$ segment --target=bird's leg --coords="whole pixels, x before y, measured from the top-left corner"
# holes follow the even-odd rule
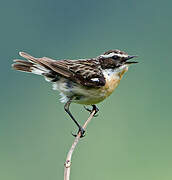
[[[95,112],[94,117],[97,117],[99,115],[97,114],[99,110],[97,106],[96,105],[92,105],[92,109],[90,109],[85,106],[84,107],[89,113],[90,111],[90,115],[95,109]]]
[[[79,129],[78,134],[80,131],[81,135],[81,138],[85,136],[85,134],[84,136],[85,131],[82,127],[75,119],[71,113],[69,109],[70,103],[71,105],[71,100],[70,100],[65,104],[64,108],[65,110],[74,122],[77,126]],[[78,135],[73,134],[72,135],[76,137]]]

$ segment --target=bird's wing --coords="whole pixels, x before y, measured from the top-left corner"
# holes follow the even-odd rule
[[[54,60],[50,58],[46,57],[39,58],[35,58],[26,53],[22,53],[24,52],[20,53],[21,56],[33,62],[34,63],[38,64],[50,70],[52,70],[53,73],[56,73],[61,76],[69,79],[81,85],[88,87],[92,87],[97,88],[105,85],[105,79],[102,72],[101,67],[97,60],[95,59],[87,59],[77,60]]]
[[[105,85],[105,79],[102,73],[102,72],[101,68],[99,64],[97,64],[97,61],[93,59],[85,60],[58,60],[60,61],[55,60],[55,61],[45,57],[43,57],[42,60],[43,63],[44,61],[46,65],[54,71],[63,76],[81,85],[89,87],[100,87]]]

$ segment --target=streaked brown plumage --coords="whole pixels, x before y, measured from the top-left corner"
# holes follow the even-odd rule
[[[31,72],[32,67],[36,67],[35,64],[39,64],[41,66],[50,70],[53,75],[57,75],[62,76],[71,80],[79,84],[90,87],[99,87],[105,84],[105,82],[101,69],[100,63],[97,62],[97,59],[71,60],[59,60],[57,61],[46,57],[40,58],[36,58],[26,53],[20,51],[20,55],[25,58],[32,62],[28,62],[20,60],[14,60],[15,64],[13,64],[13,68],[17,70],[29,72]],[[99,78],[101,82],[97,83],[89,80],[93,78]],[[48,76],[50,75],[45,73],[44,76]]]

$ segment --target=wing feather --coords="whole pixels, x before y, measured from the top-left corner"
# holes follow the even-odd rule
[[[97,88],[105,85],[105,79],[103,75],[101,67],[97,60],[98,59],[93,59],[73,60],[55,60],[47,57],[37,58],[34,57],[24,52],[20,52],[19,54],[23,57],[27,59],[32,63],[38,64],[50,70],[52,70],[52,72],[69,79],[81,85],[88,87],[93,87]],[[97,78],[96,81],[93,79]]]

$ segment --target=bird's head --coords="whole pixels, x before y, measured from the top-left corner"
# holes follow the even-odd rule
[[[117,69],[115,70],[122,69],[120,70],[127,68],[131,64],[138,63],[135,61],[128,61],[136,57],[138,56],[131,56],[124,52],[116,49],[117,50],[110,50],[106,52],[102,55],[98,56],[98,58],[100,62],[102,69]]]

